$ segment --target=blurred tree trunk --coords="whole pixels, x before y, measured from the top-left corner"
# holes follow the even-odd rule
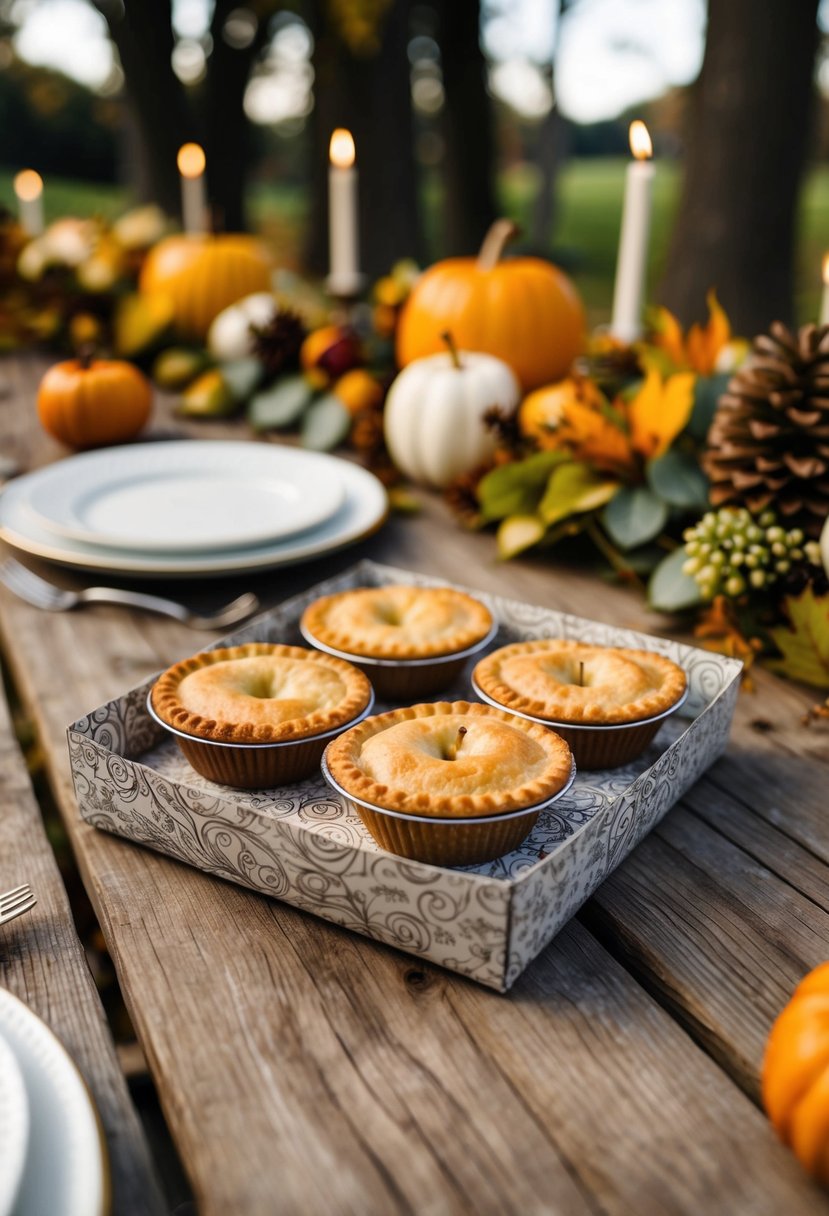
[[[705,312],[705,291],[714,286],[737,331],[750,334],[766,328],[775,317],[791,322],[793,311],[792,274],[796,207],[806,151],[812,99],[814,59],[818,41],[816,0],[710,0],[705,54],[702,71],[692,93],[683,190],[661,296],[686,324]]]
[[[253,65],[267,42],[270,17],[283,5],[277,2],[260,2],[256,7],[257,33],[246,48],[232,47],[223,36],[223,27],[229,14],[239,6],[238,0],[216,0],[211,23],[212,47],[204,89],[204,133],[207,162],[208,191],[215,227],[227,231],[243,231],[246,227],[245,190],[250,159],[251,127],[244,109],[246,87]]]
[[[532,246],[540,250],[550,249],[557,210],[557,191],[560,172],[568,154],[569,134],[568,127],[557,104],[555,81],[555,61],[560,39],[562,21],[567,10],[572,7],[574,0],[558,0],[554,43],[550,62],[547,66],[547,78],[552,97],[552,107],[544,119],[539,132],[537,164],[539,172],[539,187],[533,210],[531,233]]]
[[[118,50],[124,72],[126,92],[142,138],[142,161],[139,180],[146,182],[153,199],[169,214],[178,216],[180,208],[180,184],[176,164],[176,154],[181,145],[192,133],[184,89],[173,71],[171,59],[174,43],[170,0],[143,0],[139,3],[116,4],[109,0],[95,0],[95,6],[106,19],[112,39]]]
[[[441,117],[444,140],[443,177],[445,185],[443,234],[446,251],[454,256],[477,252],[485,234],[497,214],[494,166],[494,127],[491,101],[487,86],[487,68],[480,42],[480,0],[438,0],[439,23],[437,37],[440,48],[445,101]]]
[[[315,105],[313,115],[312,199],[305,264],[319,274],[328,269],[328,149],[331,132],[335,127],[347,127],[354,136],[359,176],[361,269],[372,278],[385,273],[398,258],[421,255],[421,235],[413,145],[414,139],[408,49],[411,0],[395,0],[377,20],[375,48],[349,46],[327,3],[318,0],[309,16],[314,37]]]

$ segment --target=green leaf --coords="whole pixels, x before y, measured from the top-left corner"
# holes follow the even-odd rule
[[[301,430],[301,442],[304,447],[320,451],[329,451],[341,444],[349,434],[352,423],[352,416],[342,402],[331,394],[327,394],[314,400],[307,410],[303,418]]]
[[[498,529],[497,536],[497,546],[499,558],[506,560],[531,547],[543,538],[546,530],[543,520],[534,515],[512,515],[503,520]]]
[[[770,630],[771,637],[782,654],[782,658],[770,661],[768,665],[775,671],[788,677],[821,688],[829,688],[829,594],[816,596],[811,587],[807,587],[798,597],[790,596],[784,600],[783,607],[789,618],[790,625],[779,626]]]
[[[246,401],[254,392],[262,380],[264,373],[264,368],[258,359],[252,358],[243,358],[236,360],[222,362],[219,366],[222,377],[234,398],[239,403]]]
[[[551,470],[569,458],[565,453],[556,451],[538,453],[522,461],[509,463],[498,467],[484,476],[478,485],[478,496],[483,516],[486,521],[493,521],[515,514],[529,515],[535,511],[542,496]]]
[[[667,451],[663,456],[648,462],[646,472],[648,482],[655,494],[669,505],[684,509],[697,509],[704,510],[708,505],[709,484],[696,459],[687,453],[675,449]]]
[[[607,505],[602,513],[601,520],[612,541],[623,550],[636,548],[659,535],[668,520],[668,506],[646,486],[622,487]]]
[[[686,429],[697,441],[705,442],[720,396],[725,390],[730,378],[730,374],[717,374],[705,377],[698,376],[695,383],[693,408]]]
[[[538,513],[548,526],[571,515],[590,511],[605,505],[619,489],[619,483],[601,477],[586,464],[570,461],[552,470],[544,495],[538,507]]]
[[[262,431],[289,427],[297,422],[311,402],[314,392],[302,375],[294,375],[280,380],[273,386],[255,395],[248,406],[248,420],[255,429]]]
[[[687,559],[687,555],[683,546],[679,546],[664,559],[653,572],[648,587],[648,597],[650,606],[659,611],[676,612],[691,608],[702,602],[698,585],[693,578],[683,573],[682,567]]]

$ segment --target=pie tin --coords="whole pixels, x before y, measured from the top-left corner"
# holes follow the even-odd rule
[[[494,621],[487,634],[478,641],[463,650],[441,655],[412,659],[390,658],[374,658],[336,649],[321,642],[301,623],[299,627],[303,638],[313,648],[347,661],[364,673],[371,682],[376,693],[382,699],[397,702],[413,701],[447,689],[460,677],[468,659],[477,654],[495,638],[499,624]]]
[[[680,708],[688,696],[688,686],[672,705],[657,715],[631,722],[596,725],[577,724],[534,716],[499,702],[484,692],[475,680],[474,673],[471,680],[472,689],[481,701],[495,708],[511,713],[516,716],[552,729],[568,743],[580,770],[595,770],[619,767],[637,758],[655,737],[664,720]]]
[[[576,763],[572,764],[570,774],[564,785],[551,797],[531,806],[485,817],[443,818],[416,815],[388,809],[355,797],[334,779],[324,754],[321,761],[322,775],[331,787],[346,800],[378,845],[387,851],[409,859],[439,866],[466,866],[493,860],[512,851],[520,845],[535,825],[541,812],[566,794],[576,778]]]
[[[325,747],[334,737],[363,720],[370,713],[374,703],[374,695],[371,691],[368,702],[359,715],[328,731],[294,740],[247,744],[205,739],[188,734],[168,724],[156,712],[151,700],[152,688],[147,698],[148,712],[153,719],[174,737],[179,748],[194,770],[213,782],[241,789],[266,789],[299,781],[317,771]]]

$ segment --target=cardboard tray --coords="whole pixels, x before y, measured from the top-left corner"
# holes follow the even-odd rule
[[[409,861],[379,850],[360,823],[318,775],[295,785],[264,791],[240,791],[213,784],[192,771],[171,737],[149,717],[145,703],[152,679],[70,725],[67,733],[74,785],[81,816],[95,826],[160,851],[214,875],[270,895],[337,924],[453,970],[504,992],[590,895],[725,749],[737,694],[741,663],[671,641],[464,588],[488,605],[501,626],[492,648],[512,641],[553,636],[654,650],[681,664],[688,674],[690,694],[680,712],[667,720],[647,753],[625,768],[580,774],[570,792],[546,811],[520,848],[497,861],[465,869],[446,869]],[[304,607],[318,596],[351,587],[403,582],[424,586],[446,585],[444,581],[366,561],[286,602],[215,645],[260,641],[300,642],[297,624]],[[442,698],[473,699],[467,674]]]

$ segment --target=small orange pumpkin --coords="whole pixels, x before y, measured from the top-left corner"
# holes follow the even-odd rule
[[[535,440],[540,448],[552,450],[563,446],[558,430],[570,406],[579,405],[592,410],[601,410],[604,400],[600,391],[592,381],[586,378],[572,376],[535,390],[525,397],[519,409],[518,417],[519,429],[524,436]]]
[[[172,236],[163,240],[151,250],[142,267],[139,283],[142,293],[167,295],[172,302],[174,322],[181,336],[204,339],[213,320],[222,311],[246,296],[269,289],[271,284],[272,262],[267,250],[256,238],[240,234],[225,234],[213,236]]]
[[[773,1025],[766,1047],[762,1079],[763,1100],[768,1115],[781,1138],[794,1152],[805,1169],[829,1187],[829,961],[816,968],[803,979]]]
[[[40,421],[46,431],[64,444],[77,449],[98,447],[125,441],[134,437],[148,421],[152,405],[152,388],[146,377],[131,364],[123,361],[95,360],[81,358],[58,363],[47,371],[38,390],[37,405]]]
[[[499,220],[491,227],[477,258],[453,258],[436,263],[418,279],[401,313],[396,348],[398,364],[402,367],[419,358],[443,350],[441,333],[451,331],[459,349],[492,354],[512,366],[525,392],[563,377],[584,345],[585,319],[582,303],[572,283],[558,268],[540,258],[524,257],[499,261],[507,241],[518,231],[509,220]]]

